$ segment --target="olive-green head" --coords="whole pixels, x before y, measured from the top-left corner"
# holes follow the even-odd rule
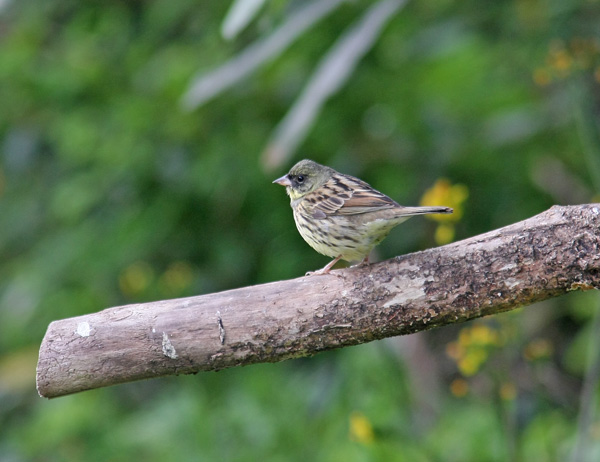
[[[300,199],[309,193],[324,185],[336,172],[332,169],[326,166],[321,165],[311,160],[305,159],[294,165],[288,173],[280,178],[276,179],[273,183],[277,183],[286,187],[286,191],[292,200]]]

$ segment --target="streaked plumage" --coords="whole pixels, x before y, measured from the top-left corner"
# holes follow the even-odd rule
[[[290,199],[297,228],[306,242],[319,253],[335,259],[326,266],[310,274],[326,274],[339,259],[350,261],[368,261],[368,256],[371,250],[384,239],[393,228],[414,215],[438,213],[452,213],[452,209],[445,207],[404,207],[358,178],[340,173],[331,168],[309,160],[303,160],[298,163],[285,175],[273,182],[285,186]]]

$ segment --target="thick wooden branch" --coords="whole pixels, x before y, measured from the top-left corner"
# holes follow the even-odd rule
[[[37,372],[38,393],[47,398],[130,381],[174,374],[187,374],[261,362],[272,362],[314,354],[321,351],[419,331],[497,313],[576,290],[600,289],[600,203],[579,206],[555,207],[539,215],[507,227],[445,246],[403,256],[369,266],[335,271],[329,275],[305,277],[194,297],[109,308],[97,313],[51,322],[41,346]]]

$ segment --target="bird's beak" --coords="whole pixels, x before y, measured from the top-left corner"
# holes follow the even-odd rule
[[[275,183],[287,187],[292,185],[292,184],[287,174],[273,181],[273,183]]]

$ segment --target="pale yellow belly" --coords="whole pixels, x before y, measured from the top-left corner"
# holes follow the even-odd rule
[[[294,211],[294,218],[299,232],[306,242],[315,250],[321,254],[334,258],[340,256],[347,261],[361,261],[369,254],[372,249],[384,239],[393,228],[409,217],[398,218],[393,220],[376,220],[368,222],[357,223],[345,216],[337,216],[320,219],[311,219],[307,220],[300,216]]]

